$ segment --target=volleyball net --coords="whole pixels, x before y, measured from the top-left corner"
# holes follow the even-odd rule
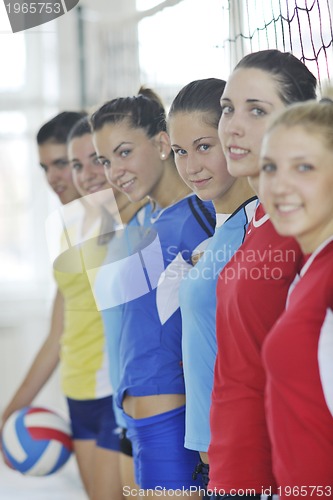
[[[260,50],[276,48],[280,50],[290,52],[301,60],[317,77],[321,85],[331,79],[333,70],[333,40],[332,17],[333,8],[330,0],[224,0],[222,8],[225,14],[229,19],[229,36],[222,42],[222,48],[228,53],[232,66],[248,53]]]

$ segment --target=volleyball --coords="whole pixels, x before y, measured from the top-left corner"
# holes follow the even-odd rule
[[[5,423],[2,434],[2,449],[6,464],[10,467],[25,475],[36,476],[44,476],[52,474],[59,470],[68,460],[72,452],[72,443],[69,423],[62,417],[56,413],[48,409],[39,407],[27,407],[13,413]]]

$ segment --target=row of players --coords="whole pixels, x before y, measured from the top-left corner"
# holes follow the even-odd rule
[[[306,66],[289,53],[271,50],[249,54],[238,63],[227,82],[212,78],[195,81],[185,86],[174,99],[167,117],[160,99],[151,90],[142,88],[137,96],[112,99],[88,117],[77,113],[62,113],[42,127],[37,136],[41,165],[52,188],[65,205],[80,197],[85,216],[79,224],[65,226],[66,248],[53,264],[58,287],[50,331],[26,378],[3,413],[3,423],[14,410],[30,403],[56,367],[60,356],[62,388],[67,398],[79,471],[91,500],[123,499],[123,486],[130,486],[133,497],[138,491],[165,488],[166,496],[202,496],[201,485],[217,498],[272,497],[314,496],[310,487],[322,488],[324,497],[333,495],[333,450],[332,319],[333,153],[332,144],[333,106],[329,99],[316,103],[316,80]]]

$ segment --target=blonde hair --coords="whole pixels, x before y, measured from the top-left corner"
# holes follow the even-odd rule
[[[302,128],[311,135],[320,136],[325,146],[333,151],[333,100],[330,98],[333,97],[333,87],[328,87],[323,95],[322,99],[318,101],[313,100],[301,103],[292,104],[286,108],[279,114],[274,116],[266,131],[266,136],[274,129],[279,126],[290,128],[298,126]]]

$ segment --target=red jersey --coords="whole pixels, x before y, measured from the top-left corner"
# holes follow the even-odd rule
[[[333,496],[333,303],[333,237],[308,258],[301,272],[301,278],[295,286],[289,297],[287,308],[266,339],[263,350],[264,364],[267,369],[267,390],[266,399],[268,424],[273,446],[273,465],[279,487],[278,491],[282,499],[299,497],[325,498]]]
[[[272,472],[271,449],[266,422],[264,400],[265,374],[261,358],[261,350],[264,339],[284,309],[289,288],[299,269],[302,256],[299,246],[294,239],[280,237],[260,204],[249,227],[245,241],[219,275],[217,287],[217,338],[218,352],[215,367],[211,412],[211,443],[209,448],[210,478],[209,488],[228,491],[235,490],[250,489],[259,494],[271,488],[272,493],[276,493],[276,483]]]

